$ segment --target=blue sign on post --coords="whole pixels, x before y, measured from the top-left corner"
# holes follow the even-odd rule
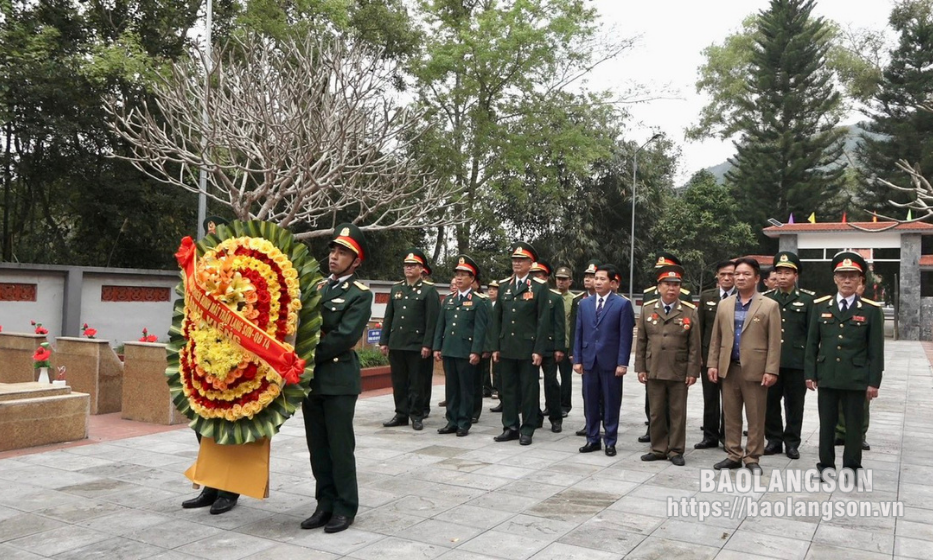
[[[378,344],[381,334],[381,329],[368,329],[367,336],[367,343],[372,344]]]

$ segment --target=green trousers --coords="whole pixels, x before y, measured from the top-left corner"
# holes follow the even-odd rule
[[[539,367],[533,365],[530,358],[517,360],[511,359],[500,359],[500,374],[501,378],[500,397],[503,406],[502,421],[504,429],[519,430],[523,435],[532,436],[538,424],[540,395],[539,374]]]
[[[354,453],[355,443],[353,420],[358,395],[309,395],[302,403],[307,442],[312,470],[316,483],[317,509],[351,518],[355,517],[359,507],[358,486]]]
[[[845,439],[846,428],[844,415],[842,409],[840,411],[835,430],[835,435],[836,439]],[[862,432],[862,438],[864,442],[869,427],[870,419],[870,408],[868,399],[866,397],[864,407],[864,424]]]

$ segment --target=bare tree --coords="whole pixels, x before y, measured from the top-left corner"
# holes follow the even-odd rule
[[[208,197],[230,206],[239,219],[263,219],[284,227],[306,223],[311,231],[296,234],[299,239],[331,235],[336,222],[348,219],[367,231],[441,226],[458,223],[463,219],[445,210],[462,198],[457,186],[435,181],[409,147],[420,134],[421,115],[400,106],[393,95],[394,66],[371,47],[317,35],[279,43],[255,36],[234,40],[214,57],[208,88],[202,79],[206,60],[193,52],[189,60],[173,65],[171,76],[161,76],[154,89],[152,105],[129,109],[113,98],[106,102],[114,131],[133,146],[131,155],[125,156],[136,168],[159,181],[198,193],[197,174],[203,166],[209,182]]]

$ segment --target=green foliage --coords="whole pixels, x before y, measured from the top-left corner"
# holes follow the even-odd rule
[[[360,361],[361,368],[385,366],[389,365],[388,357],[383,355],[379,348],[367,346],[357,350]]]
[[[877,211],[888,216],[905,219],[906,210],[895,206],[889,202],[907,203],[915,198],[914,194],[893,189],[882,184],[879,178],[904,187],[911,186],[910,176],[894,166],[898,160],[907,160],[924,178],[933,179],[933,113],[917,108],[920,104],[928,102],[933,94],[933,0],[914,0],[898,4],[891,13],[890,24],[899,34],[898,45],[891,52],[890,61],[884,70],[881,84],[865,113],[871,119],[857,152],[861,165],[858,194],[859,205],[867,211]]]
[[[769,217],[784,217],[793,212],[803,216],[813,212],[822,213],[838,203],[836,199],[844,183],[845,164],[842,160],[842,131],[835,127],[841,99],[832,82],[832,74],[823,64],[829,48],[829,29],[823,19],[812,17],[813,0],[772,0],[768,11],[761,13],[758,22],[758,37],[752,60],[746,93],[739,101],[736,123],[741,135],[735,143],[737,153],[732,162],[734,166],[726,175],[727,184],[732,186],[744,220],[754,231],[760,231]],[[759,247],[766,252],[773,249],[774,242],[759,233]]]
[[[658,220],[652,228],[649,236],[659,248],[663,248],[681,258],[686,273],[685,286],[697,293],[714,277],[716,263],[746,254],[755,246],[755,236],[751,227],[742,221],[740,209],[728,187],[719,185],[712,174],[704,170],[693,174],[681,196],[665,195],[663,220]],[[643,263],[643,269],[650,270],[654,262],[650,255]]]

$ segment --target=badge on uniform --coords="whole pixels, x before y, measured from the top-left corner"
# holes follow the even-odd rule
[[[689,318],[684,318],[683,321],[683,326],[684,330],[689,330],[691,327],[691,323]]]
[[[711,301],[707,301],[706,304],[709,306],[716,306],[718,302],[709,300]]]
[[[532,292],[525,292],[522,299],[525,300],[529,300],[533,299],[534,295]]]
[[[334,303],[344,303],[345,301],[345,299],[341,298],[336,298],[332,300],[330,300]]]
[[[396,299],[400,299],[403,297],[401,291],[397,291],[395,294],[394,298]]]
[[[821,316],[821,318],[832,318],[834,314],[830,313],[822,313]]]
[[[465,307],[469,307],[473,305],[473,302],[469,300],[462,302],[462,306]]]
[[[798,306],[805,306],[805,303],[803,302],[793,302],[793,304],[791,305]]]
[[[853,321],[859,322],[863,323],[866,322],[866,318],[864,316],[860,316],[856,315],[852,317]]]

